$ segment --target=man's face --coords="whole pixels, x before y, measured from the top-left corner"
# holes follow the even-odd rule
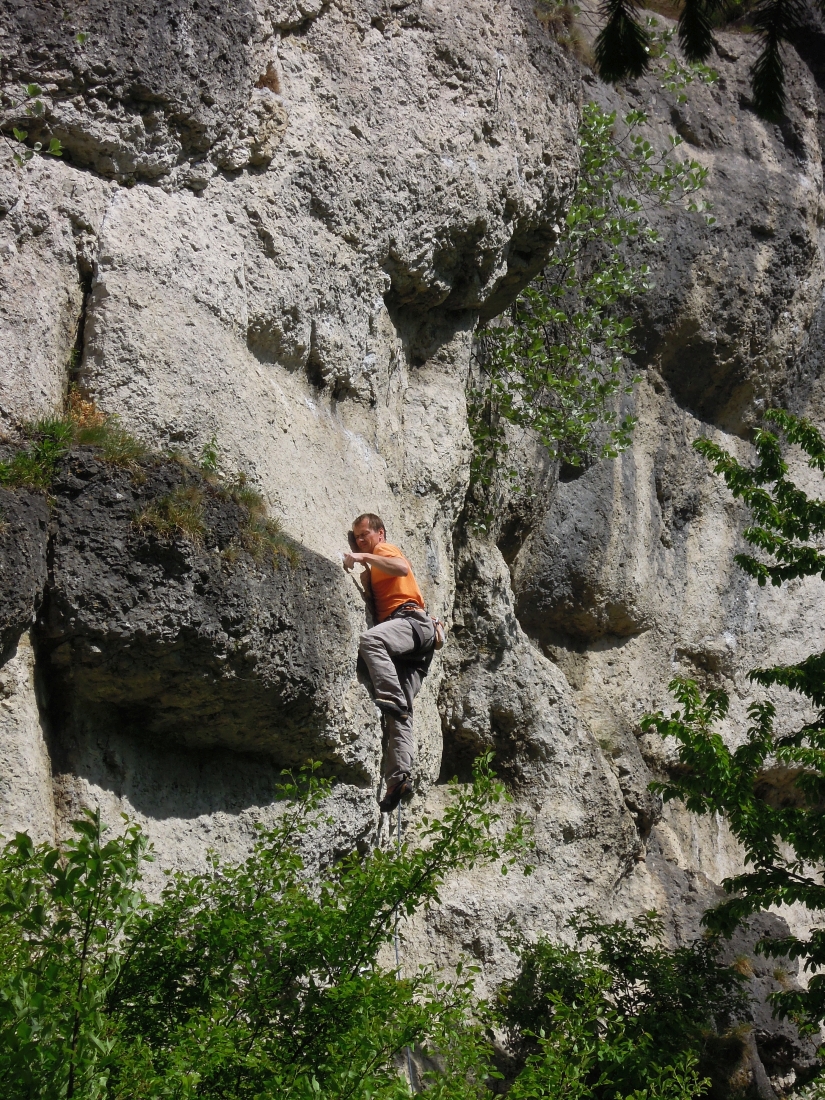
[[[373,553],[377,545],[384,541],[385,535],[383,528],[376,531],[370,530],[369,521],[364,520],[353,527],[353,534],[360,553]]]

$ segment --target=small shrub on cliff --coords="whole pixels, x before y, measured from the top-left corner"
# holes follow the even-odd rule
[[[268,558],[273,566],[277,567],[283,559],[294,567],[298,562],[298,553],[295,546],[284,532],[278,520],[271,517],[251,515],[242,529],[240,539],[241,545],[257,563]]]
[[[815,1031],[825,1019],[825,927],[815,924],[825,911],[825,888],[822,883],[825,849],[825,652],[791,664],[751,670],[749,680],[764,687],[781,686],[797,693],[815,710],[815,718],[784,734],[775,729],[776,706],[768,701],[756,702],[750,709],[751,725],[743,744],[731,750],[718,730],[728,711],[728,695],[716,690],[702,698],[695,682],[678,678],[669,685],[680,707],[667,716],[661,712],[645,717],[642,726],[678,740],[680,771],[657,787],[665,800],[680,798],[694,813],[722,813],[743,849],[746,870],[723,881],[730,898],[704,916],[708,927],[726,934],[751,915],[777,906],[800,904],[811,913],[815,926],[806,934],[764,939],[756,948],[763,954],[801,959],[810,977],[806,990],[781,990],[771,995],[775,1012]],[[810,496],[790,478],[778,435],[764,427],[755,436],[756,462],[748,467],[709,439],[697,440],[694,446],[711,461],[732,492],[750,508],[752,518],[743,535],[755,552],[736,555],[736,563],[761,585],[779,586],[801,577],[825,577],[825,500]],[[812,469],[825,473],[825,440],[809,422],[777,409],[766,413],[766,421],[782,430],[788,443],[802,451]],[[779,798],[772,793],[771,775],[778,769],[789,782]]]
[[[499,471],[517,483],[518,473],[509,458],[508,430],[531,431],[552,457],[575,466],[600,457],[613,457],[628,446],[635,419],[617,413],[616,400],[639,379],[627,379],[626,362],[635,350],[630,338],[632,323],[625,315],[629,299],[649,289],[649,267],[628,260],[628,245],[658,239],[644,214],[647,200],[682,203],[690,209],[699,209],[694,195],[703,187],[707,171],[694,161],[681,162],[655,150],[637,130],[647,117],[633,110],[622,119],[623,138],[616,137],[617,118],[592,103],[584,106],[579,134],[580,171],[576,192],[560,231],[559,241],[543,273],[519,296],[510,311],[478,330],[474,371],[468,390],[468,419],[474,443],[473,476],[475,486],[494,486]],[[673,149],[682,142],[673,137]]]
[[[76,387],[71,387],[68,399],[68,418],[73,430],[72,437],[75,444],[94,446],[103,460],[113,465],[132,469],[138,461],[149,456],[149,449],[138,439],[122,427],[117,416],[104,413],[92,400],[85,398]]]
[[[557,42],[589,67],[593,67],[593,55],[577,24],[578,6],[565,0],[537,0],[534,10],[537,19],[553,36]]]
[[[20,118],[21,111],[24,116],[30,118],[39,128],[42,126],[45,113],[45,105],[41,97],[44,93],[40,86],[35,83],[20,85],[18,96],[13,96],[6,92],[0,93],[0,104],[5,115]],[[42,141],[34,141],[30,147],[26,144],[29,139],[29,132],[15,125],[11,126],[14,144],[4,131],[9,126],[6,121],[0,136],[12,153],[13,158],[18,167],[25,165],[37,154],[61,157],[63,150],[60,140],[55,137],[50,137],[45,148]]]

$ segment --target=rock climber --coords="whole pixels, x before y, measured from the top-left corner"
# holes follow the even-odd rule
[[[381,812],[391,813],[412,789],[412,770],[414,751],[412,705],[430,665],[440,624],[429,616],[411,567],[399,548],[386,541],[385,525],[378,515],[366,512],[355,519],[349,539],[351,551],[343,555],[343,567],[350,572],[357,563],[365,567],[360,577],[372,605],[375,625],[361,634],[358,651],[367,666],[373,685],[375,702],[383,713],[388,735],[384,772],[387,790],[379,805]]]

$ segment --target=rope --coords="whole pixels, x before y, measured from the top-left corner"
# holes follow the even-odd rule
[[[394,909],[394,944],[397,978],[401,978],[399,923],[399,904]],[[413,1093],[417,1092],[414,1084],[413,1069],[410,1047],[406,1045],[405,1050],[408,1076],[410,1088]],[[401,850],[401,813],[402,805],[400,802],[397,808],[397,829],[396,834],[397,852],[400,857]],[[376,834],[375,847],[379,846],[385,815],[379,812],[379,819]],[[384,778],[383,773],[379,779],[378,798],[380,802],[384,784]],[[382,713],[381,718],[382,733],[386,734],[385,717]]]
[[[395,908],[394,933],[394,941],[396,965],[397,978],[401,977],[399,938],[399,907],[398,904]],[[406,1045],[405,1049],[407,1065],[407,1070],[410,1088],[413,1093],[417,1091],[414,1084],[413,1070],[410,1047]],[[397,851],[400,857],[401,847],[401,803],[398,804],[397,811],[397,829],[396,833],[397,845]]]

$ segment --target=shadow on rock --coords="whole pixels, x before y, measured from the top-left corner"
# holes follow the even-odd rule
[[[33,504],[20,512],[21,537],[5,555],[21,589],[5,593],[4,612],[21,631],[39,599],[30,593],[35,578],[47,582],[33,634],[41,683],[47,685],[48,726],[58,751],[61,740],[108,730],[175,748],[219,749],[264,755],[280,766],[296,766],[310,757],[326,761],[339,776],[357,766],[342,759],[330,729],[354,673],[355,642],[350,637],[349,612],[340,571],[326,559],[281,537],[246,550],[250,511],[221,486],[173,461],[148,461],[130,471],[106,465],[91,451],[75,451],[64,461],[52,489],[51,521],[48,536]],[[169,503],[185,495],[195,514],[188,531],[175,530]],[[48,550],[48,578],[41,578],[36,565]],[[145,515],[167,515],[167,525],[140,522]]]

